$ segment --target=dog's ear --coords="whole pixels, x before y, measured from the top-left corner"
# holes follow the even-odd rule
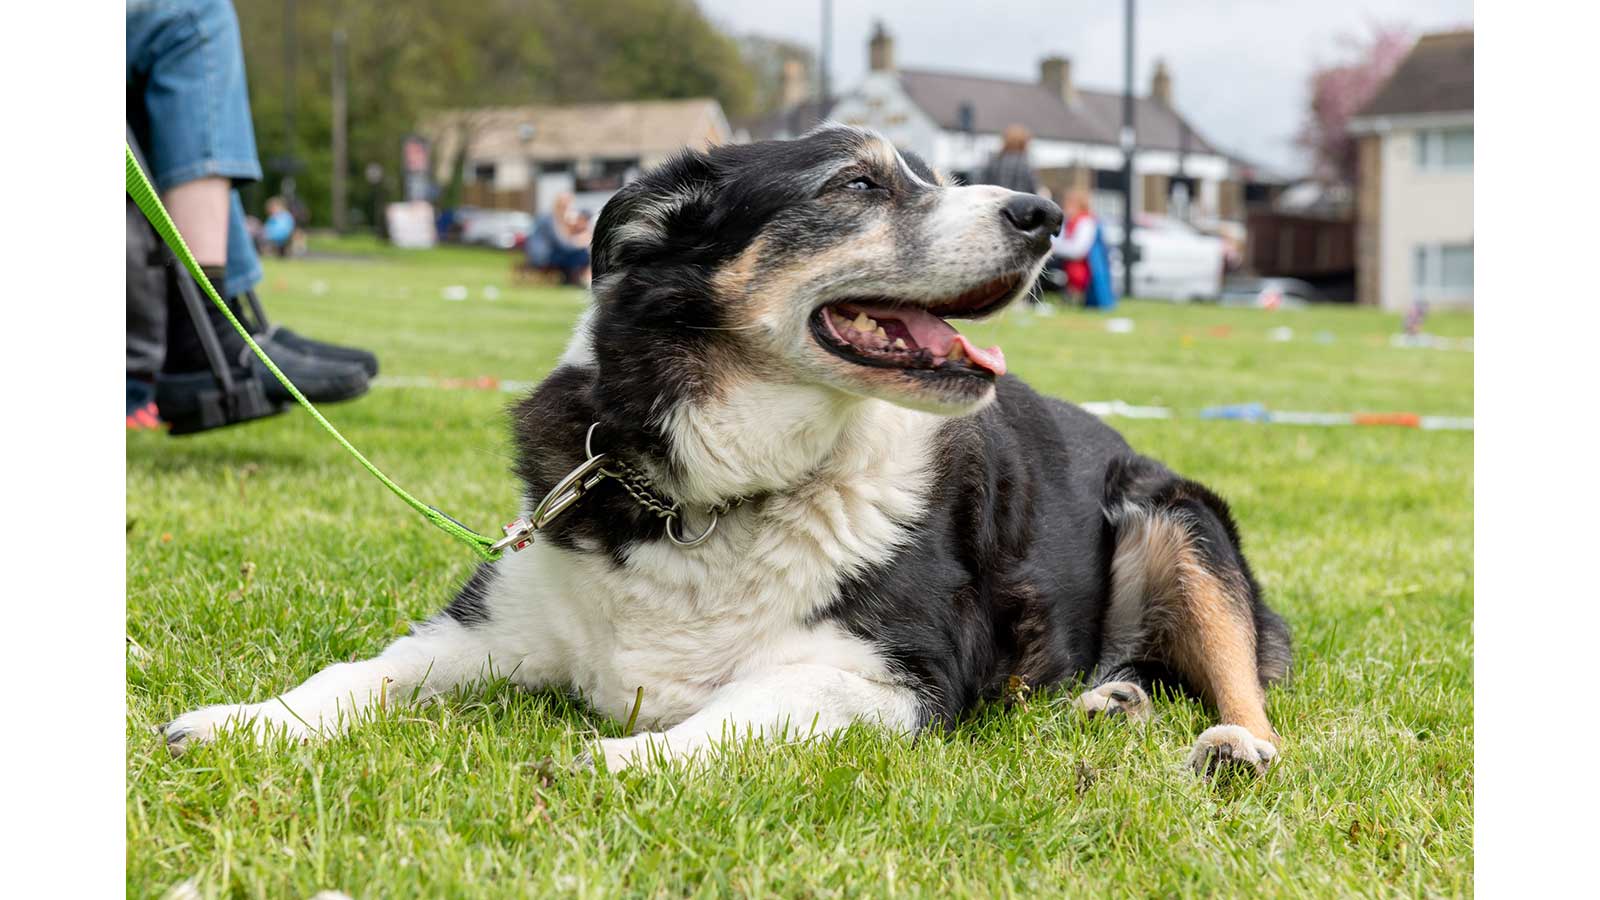
[[[592,276],[598,279],[615,269],[641,264],[672,250],[675,238],[680,244],[686,236],[699,234],[698,225],[708,212],[715,178],[709,158],[703,153],[687,149],[625,186],[609,199],[598,218],[592,241]]]

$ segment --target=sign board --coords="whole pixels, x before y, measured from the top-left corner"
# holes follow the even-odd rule
[[[390,240],[393,246],[410,249],[425,249],[434,247],[437,239],[436,223],[432,205],[425,201],[388,203],[385,210],[386,222]]]
[[[432,187],[432,179],[430,169],[430,150],[428,142],[420,136],[410,135],[404,139],[402,147],[402,160],[404,195],[407,201],[421,201],[431,199]]]

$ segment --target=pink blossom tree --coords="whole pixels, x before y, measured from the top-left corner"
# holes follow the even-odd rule
[[[1311,153],[1314,173],[1324,180],[1348,183],[1355,179],[1357,160],[1355,142],[1348,132],[1348,123],[1377,93],[1410,50],[1414,41],[1411,29],[1405,26],[1373,24],[1367,35],[1343,35],[1337,42],[1341,57],[1339,61],[1319,66],[1310,77],[1310,106],[1296,142]]]

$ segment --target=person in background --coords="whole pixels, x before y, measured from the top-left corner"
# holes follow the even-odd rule
[[[286,203],[279,196],[268,199],[266,206],[267,217],[262,227],[262,233],[265,240],[279,258],[287,257],[290,253],[297,228],[297,224]]]
[[[553,200],[551,212],[537,216],[524,246],[527,268],[536,272],[560,272],[563,284],[587,287],[591,280],[589,244],[592,238],[592,223],[588,214],[574,208],[573,195],[563,192]]]
[[[590,285],[590,245],[592,238],[592,224],[587,214],[575,208],[572,194],[564,194],[556,198],[552,212],[556,235],[556,250],[552,260],[552,266],[562,272],[565,283],[586,287]]]
[[[1033,194],[1038,192],[1036,180],[1028,158],[1028,146],[1032,136],[1022,125],[1011,125],[1004,130],[1002,138],[1003,142],[1001,150],[993,156],[980,174],[982,183],[995,185],[1019,192]]]
[[[1109,256],[1099,222],[1091,211],[1089,193],[1082,189],[1075,189],[1068,194],[1064,206],[1065,218],[1062,232],[1053,241],[1053,253],[1065,259],[1066,291],[1069,304],[1080,297],[1085,308],[1108,309],[1114,307],[1116,298],[1112,288]]]

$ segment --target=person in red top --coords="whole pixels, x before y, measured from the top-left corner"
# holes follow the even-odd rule
[[[1106,250],[1099,222],[1091,211],[1088,191],[1076,189],[1069,193],[1064,204],[1065,220],[1062,232],[1053,241],[1055,254],[1065,258],[1064,270],[1069,299],[1081,296],[1087,308],[1110,308],[1115,302],[1110,283],[1109,256]]]

